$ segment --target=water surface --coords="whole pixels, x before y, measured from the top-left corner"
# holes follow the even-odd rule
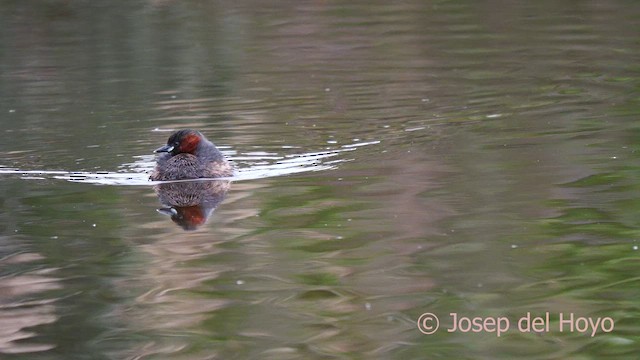
[[[105,3],[74,1],[2,2],[0,9],[0,204],[0,355],[8,359],[564,359],[570,358],[629,359],[640,351],[638,255],[640,94],[640,6],[633,1],[528,3],[424,1],[350,3],[342,2],[226,2],[120,1]],[[194,127],[213,140],[236,165],[237,175],[195,230],[187,231],[168,216],[146,173],[153,167],[153,150],[165,142],[171,130]],[[448,332],[451,312],[464,316],[507,317],[514,321],[507,333]],[[592,318],[611,317],[616,329],[594,335],[559,329],[558,313]],[[538,317],[550,312],[550,330],[535,334],[519,331],[514,322],[529,312]],[[415,323],[427,311],[440,317],[441,329],[434,335],[422,335]]]

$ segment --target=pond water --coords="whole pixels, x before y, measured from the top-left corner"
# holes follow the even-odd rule
[[[48,0],[0,3],[0,204],[0,359],[631,359],[640,352],[640,121],[640,3],[634,1],[566,2],[377,1],[356,3],[323,1],[277,2],[118,1],[106,2]],[[167,209],[147,177],[154,164],[153,149],[165,143],[171,131],[183,128],[198,128],[235,162],[237,176],[213,185],[216,198],[204,207],[183,212]],[[436,314],[440,328],[429,336],[435,322],[421,314]],[[589,319],[598,327],[585,329]]]

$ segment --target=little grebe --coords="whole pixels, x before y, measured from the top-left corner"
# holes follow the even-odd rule
[[[150,176],[150,180],[157,181],[162,181],[203,178],[211,178],[228,177],[233,175],[233,168],[214,144],[198,131],[187,129],[174,132],[169,138],[166,145],[155,150],[156,153],[161,153],[157,160],[157,164],[155,169]]]

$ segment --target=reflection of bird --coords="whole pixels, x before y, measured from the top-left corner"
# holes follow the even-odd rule
[[[172,220],[186,230],[195,230],[207,220],[212,213],[223,200],[230,185],[230,181],[222,180],[199,180],[195,181],[166,183],[156,185],[155,189],[160,201],[165,207],[158,209],[159,212],[170,216]]]
[[[162,181],[188,179],[229,177],[233,175],[233,170],[231,166],[214,144],[204,137],[200,132],[189,129],[177,131],[170,136],[166,145],[154,151],[157,153],[163,153],[158,157],[156,167],[149,179],[156,181]]]

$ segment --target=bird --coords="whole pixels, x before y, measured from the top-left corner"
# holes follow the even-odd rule
[[[234,172],[233,168],[229,162],[215,145],[210,141],[200,132],[192,129],[182,129],[171,134],[165,145],[153,151],[158,154],[156,166],[150,176],[150,180],[155,181],[164,181],[207,178],[211,178],[232,177]]]

